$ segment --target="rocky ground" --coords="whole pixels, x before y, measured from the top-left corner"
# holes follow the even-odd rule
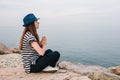
[[[57,72],[53,73],[46,73],[42,72],[38,73],[34,73],[26,74],[24,71],[21,59],[21,54],[17,54],[21,52],[20,50],[16,48],[12,48],[10,49],[5,46],[5,45],[0,43],[0,80],[120,80],[120,66],[106,68],[101,66],[93,65],[86,65],[78,63],[74,63],[66,61],[60,61],[58,65],[60,69]]]
[[[99,66],[93,65],[84,65],[79,63],[78,65],[78,63],[74,63],[66,61],[60,61],[59,66],[60,68],[61,69],[54,73],[46,73],[42,72],[38,73],[33,73],[27,74],[25,73],[22,65],[21,56],[20,54],[11,53],[11,54],[0,55],[0,80],[120,80],[119,74],[118,73],[120,73],[120,68],[118,66],[116,67],[107,68]],[[117,72],[117,74],[119,75],[117,75],[112,72]]]

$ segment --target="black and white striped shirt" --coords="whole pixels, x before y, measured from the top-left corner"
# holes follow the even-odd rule
[[[36,36],[33,36],[28,30],[25,34],[23,41],[22,48],[22,59],[24,68],[26,73],[30,73],[30,65],[32,64],[36,64],[36,60],[38,59],[39,55],[31,45],[31,42],[35,41],[36,42],[37,41],[35,37]]]

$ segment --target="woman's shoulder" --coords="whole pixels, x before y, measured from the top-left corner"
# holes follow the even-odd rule
[[[29,39],[30,38],[35,38],[35,37],[31,32],[27,31],[25,34],[25,37]]]
[[[31,32],[27,31],[25,34],[25,36],[33,36]]]
[[[30,35],[33,34],[29,31],[28,31],[24,34],[26,35]]]
[[[32,41],[30,40],[34,41],[32,40],[36,41],[36,40],[35,36],[30,32],[28,30],[25,34],[24,39],[28,41]]]

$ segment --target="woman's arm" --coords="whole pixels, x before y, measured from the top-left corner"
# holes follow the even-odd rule
[[[45,52],[46,48],[45,44],[42,48],[41,48],[37,42],[32,42],[31,44],[33,48],[37,51],[39,55],[43,56]]]

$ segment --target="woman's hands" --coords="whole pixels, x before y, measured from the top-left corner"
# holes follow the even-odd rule
[[[41,41],[40,42],[40,46],[42,47],[47,45],[47,40],[46,36],[43,36]]]
[[[39,43],[37,42],[32,42],[31,44],[33,48],[37,51],[39,55],[43,56],[45,53],[47,42],[46,36],[43,36],[41,41]]]

